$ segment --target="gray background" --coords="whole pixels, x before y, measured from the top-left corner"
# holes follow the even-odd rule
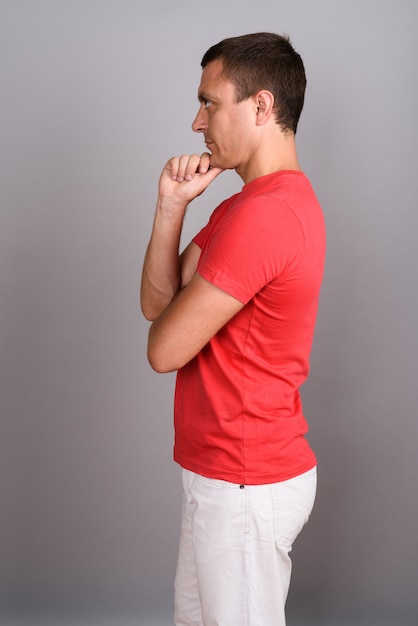
[[[102,0],[0,0],[0,148],[1,152],[0,281],[1,430],[0,441],[0,622],[41,624],[90,619],[102,624],[169,624],[180,512],[180,472],[172,460],[172,376],[152,373],[145,357],[147,326],[138,308],[139,274],[152,220],[159,171],[172,154],[203,150],[202,138],[191,133],[202,52],[223,37],[260,30],[289,33],[307,68],[308,92],[298,135],[299,155],[324,207],[328,232],[328,257],[312,360],[312,375],[303,392],[311,440],[319,458],[319,493],[312,519],[294,548],[294,574],[289,601],[289,624],[417,624],[418,620],[417,474],[418,470],[417,381],[417,177],[416,170],[418,42],[416,32],[418,5],[415,0],[256,0],[166,1]],[[219,177],[188,213],[183,243],[204,223],[215,204],[241,187],[241,180],[230,171]]]

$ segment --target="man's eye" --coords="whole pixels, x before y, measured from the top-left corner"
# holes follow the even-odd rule
[[[212,103],[210,101],[206,100],[204,102],[204,106],[206,109],[209,108]]]

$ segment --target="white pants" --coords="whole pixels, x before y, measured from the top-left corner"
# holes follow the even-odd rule
[[[285,605],[291,576],[291,561],[289,555],[293,542],[308,519],[314,503],[316,488],[316,468],[295,478],[274,484],[250,486],[209,479],[183,469],[183,509],[179,553],[175,583],[175,626],[285,626]]]

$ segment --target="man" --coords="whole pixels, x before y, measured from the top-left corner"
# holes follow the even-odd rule
[[[325,255],[325,237],[322,213],[313,191],[299,164],[294,137],[303,105],[306,80],[302,61],[286,37],[268,33],[258,33],[224,40],[207,51],[202,60],[202,75],[198,93],[200,106],[192,128],[203,135],[208,152],[171,158],[161,173],[154,224],[143,267],[141,305],[145,317],[151,321],[147,353],[151,365],[158,373],[178,370],[175,397],[175,459],[183,468],[183,515],[175,589],[175,623],[179,626],[283,626],[291,567],[289,554],[294,540],[306,522],[314,502],[316,486],[316,458],[305,437],[308,428],[302,410],[299,388],[306,379]],[[225,169],[235,169],[244,182],[241,192],[222,203],[189,245],[179,255],[179,240],[187,205]]]

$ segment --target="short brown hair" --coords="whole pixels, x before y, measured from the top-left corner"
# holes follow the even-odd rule
[[[207,50],[202,59],[201,64],[202,68],[212,61],[219,59],[222,61],[224,74],[235,86],[237,102],[247,99],[261,90],[265,89],[273,93],[276,121],[284,130],[295,133],[303,106],[306,84],[306,77],[303,62],[300,56],[294,49],[290,42],[289,37],[266,32],[262,32],[224,39]]]

